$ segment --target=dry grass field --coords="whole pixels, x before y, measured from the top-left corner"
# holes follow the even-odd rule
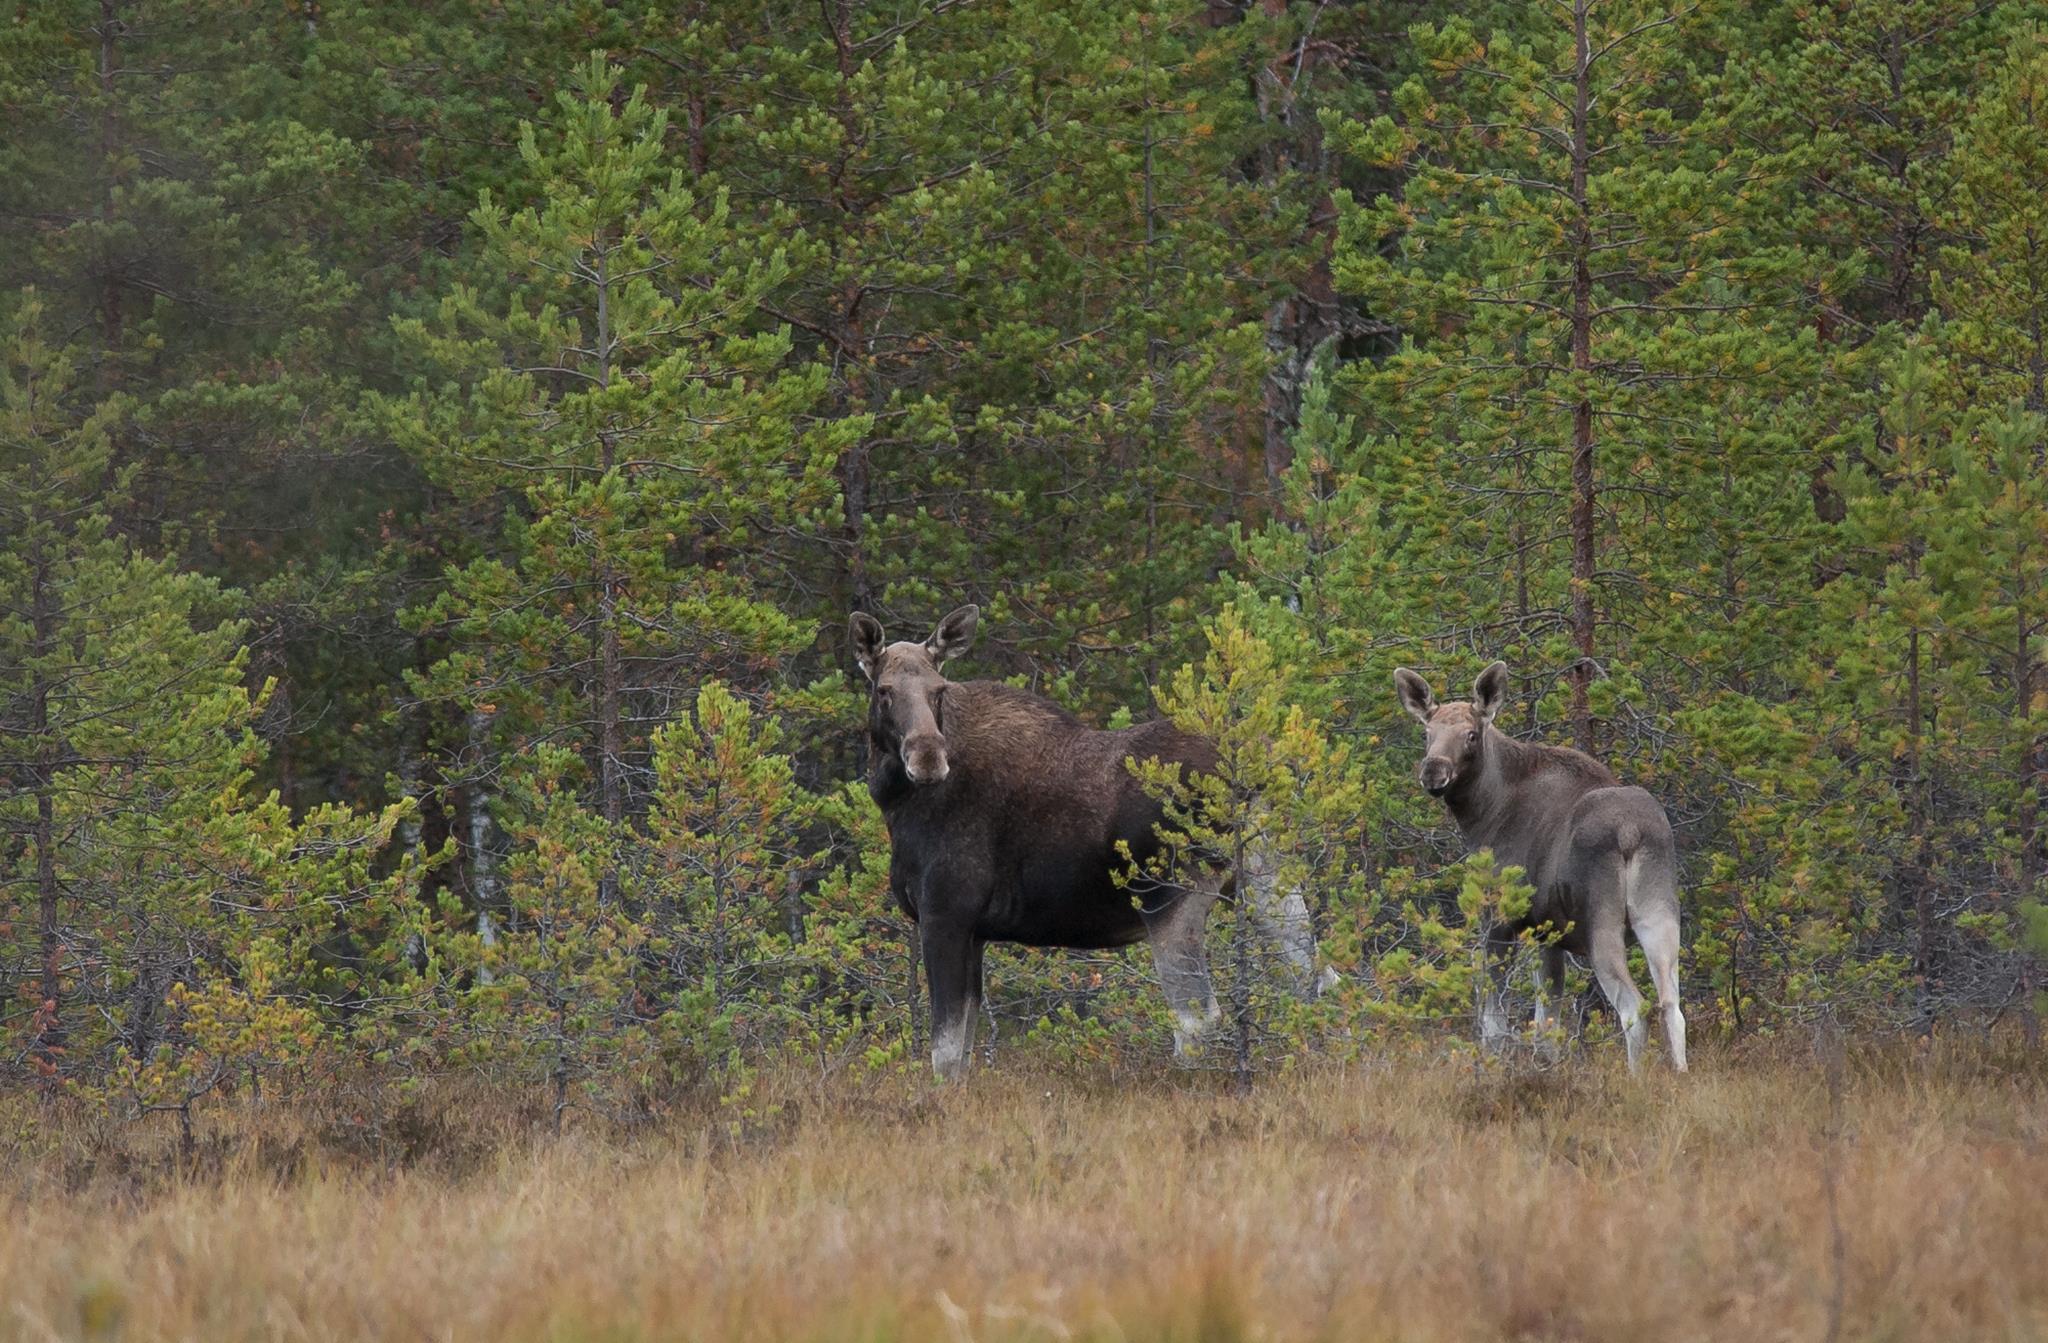
[[[1929,1051],[1851,1046],[1834,1089],[1810,1050],[1701,1051],[1693,1076],[1631,1079],[1606,1054],[1535,1080],[1482,1079],[1458,1062],[1391,1061],[1277,1077],[1243,1100],[1208,1078],[1160,1072],[1114,1079],[1013,1063],[950,1090],[905,1077],[786,1091],[781,1117],[740,1138],[709,1120],[666,1122],[636,1136],[577,1131],[556,1142],[517,1136],[479,1105],[407,1120],[412,1132],[337,1138],[330,1121],[298,1112],[213,1121],[229,1133],[198,1170],[174,1171],[138,1137],[52,1133],[32,1101],[20,1104],[0,1226],[0,1336],[25,1339],[214,1340],[1294,1340],[2048,1340],[2048,1072],[2037,1057],[1939,1044]]]

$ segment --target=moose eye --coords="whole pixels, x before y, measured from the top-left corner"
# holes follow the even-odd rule
[[[1480,733],[1475,729],[1468,731],[1467,736],[1468,743],[1477,743]]]

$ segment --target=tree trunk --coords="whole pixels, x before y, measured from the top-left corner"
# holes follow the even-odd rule
[[[836,467],[842,498],[842,539],[843,561],[853,609],[873,613],[877,605],[866,561],[865,520],[870,504],[870,446],[864,437],[848,445]],[[828,323],[828,334],[844,385],[844,407],[878,409],[880,390],[872,370],[866,367],[865,335],[859,310],[865,291],[857,279],[848,279],[840,293],[840,310]],[[851,11],[848,0],[833,0],[828,7],[820,3],[835,47],[839,83],[835,113],[850,145],[862,142],[849,89],[861,68],[853,48]],[[834,207],[845,217],[850,232],[865,208],[844,189],[845,174],[835,174]]]
[[[1903,326],[1915,325],[1927,307],[1920,299],[1920,271],[1927,221],[1915,204],[1921,194],[1912,181],[1912,161],[1906,146],[1897,144],[1885,156],[1895,201],[1907,202],[1903,207],[1895,208],[1888,250],[1885,304],[1887,317]],[[1878,115],[1896,125],[1906,101],[1906,49],[1897,30],[1887,32],[1885,56],[1890,97]]]
[[[52,738],[49,714],[50,690],[46,660],[55,652],[57,610],[50,587],[50,564],[39,541],[30,555],[31,593],[30,619],[35,681],[30,695],[29,734],[37,752],[33,771],[36,811],[31,833],[37,856],[36,872],[41,971],[31,1053],[36,1068],[54,1087],[64,1054],[63,1003],[64,942],[61,920],[60,888],[55,856],[55,775],[60,763],[58,744]]]
[[[1926,818],[1922,736],[1923,713],[1921,655],[1921,631],[1916,625],[1908,633],[1908,735],[1905,761],[1908,810],[1908,856],[1900,870],[1915,917],[1915,978],[1918,996],[1918,1025],[1923,1034],[1931,1031],[1935,1021],[1934,985],[1935,932],[1931,885],[1925,868]],[[1909,570],[1917,578],[1917,562]]]
[[[98,126],[100,167],[104,179],[98,207],[101,247],[111,235],[116,216],[114,204],[119,185],[116,169],[120,131],[116,105],[119,39],[126,29],[120,14],[120,0],[102,0],[96,34],[98,41],[97,76],[101,101]],[[119,271],[112,257],[103,252],[99,259],[98,316],[102,349],[97,371],[97,389],[103,397],[117,390],[121,381],[118,360],[124,321]]]
[[[837,473],[841,489],[843,516],[842,544],[853,609],[872,613],[875,609],[875,595],[866,563],[865,520],[870,505],[871,475],[870,446],[865,436],[850,443],[839,459]],[[861,289],[850,281],[842,294],[843,309],[833,325],[833,342],[842,365],[846,406],[877,409],[878,390],[873,372],[866,368],[864,328],[859,313]]]
[[[1260,177],[1277,188],[1291,172],[1304,171],[1324,183],[1309,213],[1304,236],[1313,244],[1313,257],[1297,285],[1268,308],[1264,324],[1266,348],[1273,363],[1262,388],[1263,466],[1269,497],[1277,509],[1282,497],[1282,480],[1292,464],[1292,433],[1298,425],[1301,397],[1317,348],[1338,333],[1338,305],[1331,265],[1336,219],[1335,201],[1328,187],[1334,183],[1320,145],[1313,116],[1298,120],[1295,114],[1304,86],[1312,79],[1319,63],[1315,47],[1310,42],[1316,20],[1313,15],[1297,38],[1283,47],[1270,48],[1251,78],[1261,121],[1289,128],[1289,134],[1273,134],[1260,158]],[[1212,0],[1203,11],[1206,27],[1220,28],[1240,23],[1248,16],[1249,7]],[[1287,0],[1258,0],[1268,25],[1278,25],[1286,16]]]
[[[1588,694],[1594,668],[1596,614],[1594,600],[1596,504],[1595,439],[1590,392],[1582,390],[1573,410],[1570,529],[1572,545],[1570,628],[1579,657],[1572,671],[1571,713],[1576,747],[1590,754],[1597,752]],[[1587,192],[1590,155],[1588,143],[1591,56],[1588,29],[1589,0],[1577,0],[1573,12],[1575,52],[1573,130],[1571,145],[1571,197],[1576,215],[1572,241],[1571,336],[1572,367],[1581,379],[1589,379],[1592,369],[1592,241]]]
[[[2044,740],[2032,727],[2037,670],[2032,651],[2035,630],[2028,614],[2025,551],[2023,546],[2016,557],[2014,594],[2016,619],[2014,661],[2014,714],[2026,726],[2021,748],[2018,817],[2020,856],[2018,899],[2022,903],[2042,898],[2043,857],[2042,795],[2048,779],[2048,752],[2044,752]],[[2025,1036],[2030,1047],[2039,1047],[2040,1019],[2035,1007],[2036,959],[2031,949],[2023,948],[2020,959],[2019,1008]]]
[[[276,785],[280,800],[286,808],[297,812],[296,788],[298,780],[295,756],[292,749],[297,735],[293,730],[293,717],[289,673],[280,653],[272,659],[274,683],[265,716],[276,726],[269,738],[275,764]]]
[[[402,706],[398,713],[395,774],[401,800],[414,803],[413,808],[399,823],[396,834],[401,856],[415,861],[420,857],[424,831],[423,820],[421,751],[414,737],[421,708],[416,702]]]
[[[1252,992],[1252,946],[1253,902],[1248,892],[1242,892],[1232,905],[1233,971],[1231,997],[1231,1010],[1234,1038],[1234,1084],[1239,1093],[1248,1093],[1252,1088],[1254,1031]],[[1247,852],[1240,832],[1235,838],[1233,857],[1235,872],[1246,872]],[[1245,816],[1248,803],[1243,803],[1235,810],[1238,816]]]
[[[54,813],[52,793],[47,770],[40,770],[36,800],[37,811],[33,834],[37,850],[37,872],[42,967],[33,1054],[38,1071],[55,1083],[65,1045],[62,1018],[64,950],[60,919],[59,887],[54,857]]]
[[[484,949],[497,945],[497,927],[494,914],[499,902],[492,820],[490,813],[491,792],[489,783],[492,763],[488,713],[473,708],[468,715],[468,734],[473,773],[465,793],[467,832],[470,866],[470,896],[475,915],[475,927]],[[487,965],[479,965],[478,982],[488,984],[495,978]]]
[[[607,565],[600,573],[601,592],[601,638],[600,681],[598,698],[601,812],[606,822],[608,836],[618,836],[624,817],[623,755],[624,751],[622,712],[623,676],[618,623],[618,575]],[[600,908],[611,908],[618,897],[618,871],[608,846],[599,882]]]
[[[601,525],[593,529],[598,537],[596,576],[599,593],[599,674],[596,692],[597,741],[600,806],[609,837],[619,835],[624,816],[623,666],[621,649],[619,599],[622,579],[612,562]],[[597,261],[597,378],[600,389],[610,386],[612,333],[610,329],[608,253],[601,245]],[[611,909],[618,899],[618,869],[608,846],[599,877],[598,899],[600,909]],[[602,478],[608,479],[616,468],[616,443],[611,431],[599,432]]]
[[[865,517],[869,504],[869,446],[863,438],[849,445],[840,458],[838,474],[841,487],[844,521],[842,535],[846,572],[854,610],[873,612],[875,597],[865,562]]]
[[[722,1013],[726,1004],[727,989],[726,978],[730,953],[727,923],[729,900],[729,880],[731,872],[721,844],[712,859],[710,874],[713,900],[710,936],[710,952],[714,1013]],[[711,814],[717,815],[718,800],[715,792],[710,802]]]
[[[2048,839],[2044,839],[2041,817],[2048,797],[2048,740],[2032,727],[2038,670],[2032,651],[2042,627],[2028,617],[2028,597],[2038,594],[2026,575],[2024,559],[2016,556],[2014,595],[2016,614],[2016,711],[2028,725],[2028,736],[2023,748],[2020,786],[2021,896],[2024,900],[2043,899],[2044,867],[2048,867]],[[2028,409],[2037,414],[2048,412],[2048,340],[2042,325],[2043,306],[2037,303],[2031,309]],[[2038,1049],[2041,1035],[2039,1014],[2036,1009],[2037,962],[2033,954],[2023,953],[2020,971],[2021,1011],[2028,1046]],[[2034,452],[2036,474],[2048,467],[2040,446]],[[2029,247],[2032,251],[2039,243],[2030,234]]]
[[[425,801],[423,797],[422,742],[417,739],[424,716],[423,707],[416,701],[402,701],[398,712],[395,773],[401,800],[412,804],[408,813],[399,823],[396,834],[401,862],[417,864],[423,859]],[[408,936],[403,947],[403,960],[416,971],[423,970],[427,962],[424,938],[416,931]]]
[[[562,1130],[563,1117],[569,1104],[569,1086],[570,1076],[568,1034],[566,1023],[566,1000],[557,986],[551,990],[554,1037],[554,1057],[550,1071],[552,1099],[551,1115],[553,1136],[559,1137]]]

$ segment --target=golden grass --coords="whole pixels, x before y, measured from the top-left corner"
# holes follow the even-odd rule
[[[1936,1049],[1931,1054],[1851,1049],[1836,1107],[1811,1054],[1702,1052],[1693,1076],[1628,1079],[1609,1056],[1531,1082],[1481,1081],[1455,1062],[1391,1061],[1273,1079],[1243,1100],[1205,1079],[1158,1073],[1115,1081],[1015,1063],[946,1091],[906,1077],[788,1092],[785,1121],[743,1142],[704,1122],[628,1139],[583,1131],[553,1142],[497,1136],[466,1173],[433,1159],[399,1167],[306,1145],[307,1136],[245,1134],[240,1153],[204,1177],[158,1178],[54,1153],[11,1169],[0,1227],[0,1335],[25,1339],[222,1340],[1344,1339],[1811,1340],[2048,1339],[2048,1073],[2039,1060]]]

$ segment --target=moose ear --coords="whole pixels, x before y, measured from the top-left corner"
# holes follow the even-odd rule
[[[1475,707],[1484,721],[1491,723],[1505,701],[1509,684],[1509,670],[1505,661],[1495,661],[1479,674],[1474,683],[1472,699]]]
[[[926,647],[935,663],[942,663],[950,658],[963,654],[971,647],[979,615],[979,606],[968,604],[953,611],[940,621],[926,642]]]
[[[849,638],[854,655],[864,675],[873,680],[883,645],[884,633],[882,625],[871,615],[862,611],[854,611],[849,618]]]
[[[1398,699],[1407,712],[1419,721],[1426,722],[1435,705],[1434,695],[1426,680],[1419,674],[1405,667],[1397,667],[1393,675]]]

